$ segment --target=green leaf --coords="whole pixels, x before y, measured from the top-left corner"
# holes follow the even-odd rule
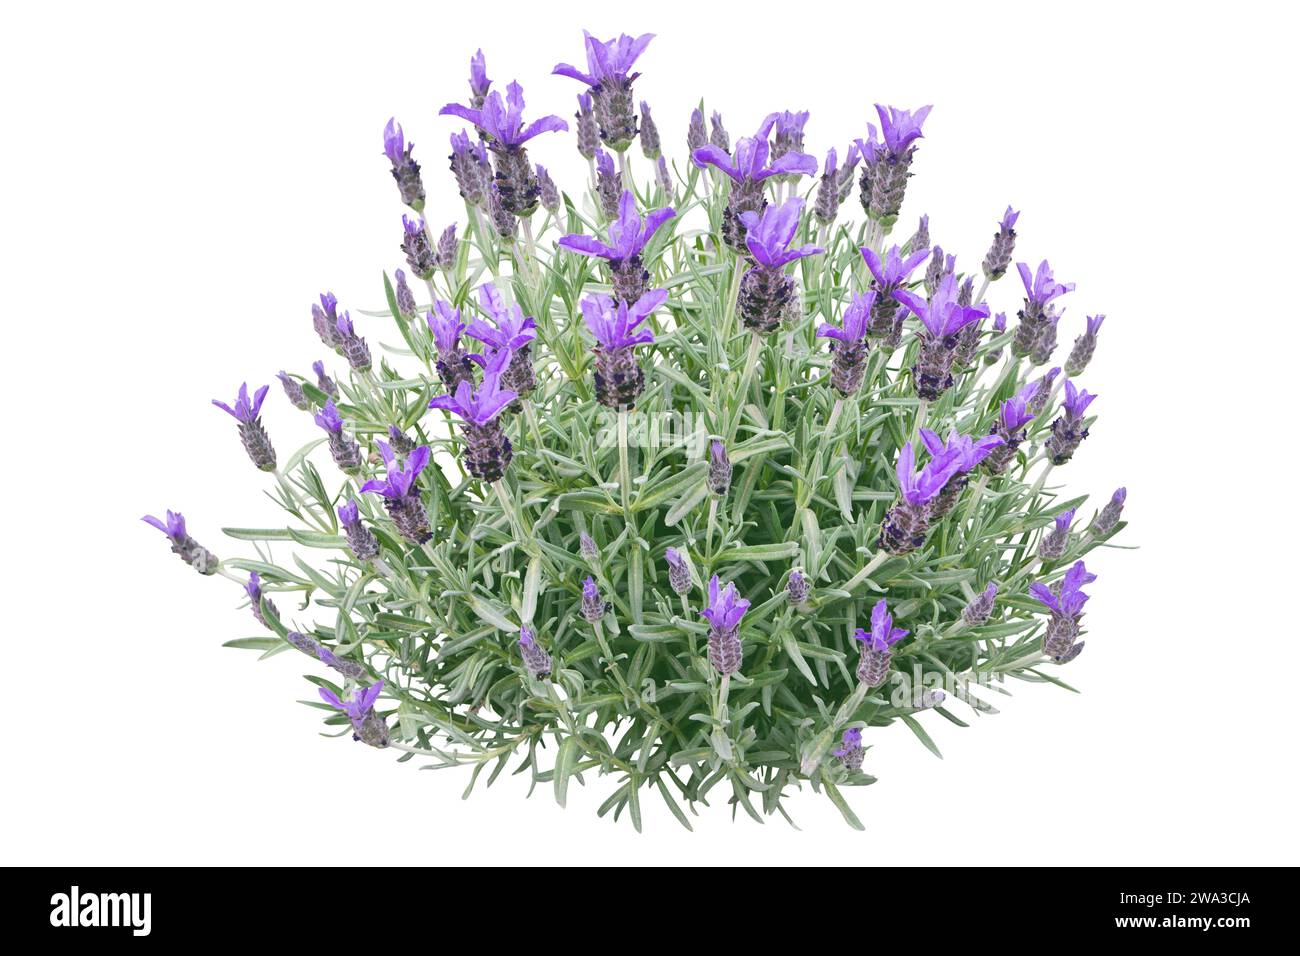
[[[557,754],[553,774],[553,784],[556,801],[562,807],[566,806],[569,778],[573,772],[581,753],[581,747],[578,738],[574,736],[569,736],[564,739]]]

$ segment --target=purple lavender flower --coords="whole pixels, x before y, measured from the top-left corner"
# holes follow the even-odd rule
[[[516,81],[508,85],[505,99],[497,90],[487,95],[480,110],[449,103],[439,113],[458,116],[474,124],[486,137],[488,147],[496,157],[495,182],[503,208],[513,216],[528,217],[537,207],[540,195],[540,186],[529,162],[524,144],[541,133],[552,131],[567,131],[568,123],[558,116],[547,116],[525,126],[523,119],[524,101],[522,89]]]
[[[455,264],[459,248],[459,244],[456,233],[458,227],[453,223],[446,227],[440,236],[434,252],[433,259],[436,266],[444,270],[451,270]]]
[[[930,524],[939,521],[953,509],[968,481],[967,474],[982,463],[995,450],[1005,442],[998,434],[989,434],[975,440],[952,429],[944,442],[935,432],[922,428],[919,434],[931,456],[932,462],[952,462],[952,473],[940,492],[930,502],[927,518]],[[936,470],[944,466],[935,464]]]
[[[596,157],[596,191],[605,220],[614,219],[618,214],[620,198],[623,193],[622,175],[616,168],[610,155],[603,150],[598,150]]]
[[[728,456],[725,445],[721,440],[714,439],[710,445],[710,459],[706,482],[709,489],[712,493],[720,497],[725,496],[729,489],[732,478],[732,465]]]
[[[648,290],[650,275],[644,266],[641,254],[652,237],[668,220],[677,215],[672,208],[662,208],[648,212],[643,220],[637,209],[636,198],[631,190],[622,192],[618,205],[617,218],[608,226],[609,244],[587,235],[566,235],[557,240],[560,246],[576,253],[606,259],[616,299],[626,302],[635,302]]]
[[[720,675],[729,675],[739,671],[743,657],[742,645],[738,636],[739,626],[750,605],[750,601],[739,598],[734,582],[729,582],[725,589],[721,588],[719,577],[714,574],[708,585],[708,606],[700,612],[710,625],[708,640],[708,659]]]
[[[636,117],[633,106],[632,83],[640,74],[630,72],[634,64],[653,38],[653,33],[634,38],[625,34],[607,41],[600,41],[584,30],[587,62],[587,72],[565,63],[557,64],[552,73],[567,76],[588,84],[601,139],[610,148],[620,152],[626,149],[638,133]]]
[[[337,513],[343,528],[350,550],[358,561],[365,562],[379,556],[379,544],[373,533],[361,523],[359,505],[355,499],[349,499],[347,503],[337,509]]]
[[[501,378],[512,361],[510,349],[504,348],[495,351],[486,358],[483,379],[476,390],[469,381],[461,381],[454,395],[437,396],[429,403],[431,408],[438,408],[454,412],[462,419],[466,442],[462,453],[465,465],[470,474],[486,482],[495,482],[503,477],[513,455],[512,444],[502,429],[498,417],[501,411],[518,398],[516,392],[501,388]]]
[[[478,109],[482,107],[491,86],[491,82],[486,73],[484,53],[479,48],[470,61],[470,72],[469,83],[471,91],[471,107]]]
[[[400,429],[394,425],[390,425],[388,431],[390,443],[394,450],[399,455],[406,455],[413,451],[417,447],[416,442],[412,440]]]
[[[1108,535],[1119,522],[1126,500],[1126,488],[1121,487],[1114,492],[1111,498],[1094,520],[1092,530],[1098,536]]]
[[[945,254],[941,246],[935,245],[931,251],[931,255],[924,278],[924,286],[927,295],[933,295],[945,277],[955,275],[955,256]]]
[[[337,331],[337,299],[331,292],[325,292],[320,295],[320,305],[313,304],[311,308],[314,328],[323,343],[331,349],[338,349],[341,344]]]
[[[610,408],[631,408],[644,388],[645,378],[643,371],[637,363],[632,349],[638,345],[652,343],[655,335],[648,329],[636,330],[667,298],[666,290],[651,290],[630,305],[624,301],[617,302],[602,294],[594,294],[582,300],[581,306],[587,326],[596,339],[594,375],[597,401]]]
[[[887,228],[895,222],[902,204],[915,148],[914,141],[922,136],[921,128],[932,107],[925,106],[914,113],[876,104],[875,108],[881,123],[882,142],[877,142],[877,128],[868,122],[868,139],[855,141],[864,164],[860,181],[861,193],[860,200],[866,214]]]
[[[646,158],[653,161],[661,158],[661,143],[658,130],[652,119],[649,105],[644,100],[640,102],[640,140],[642,151]]]
[[[888,251],[884,259],[869,247],[862,247],[860,251],[873,278],[872,287],[877,294],[874,301],[867,334],[873,340],[896,346],[902,331],[902,322],[908,312],[899,309],[900,302],[893,294],[900,289],[905,289],[914,270],[931,255],[927,246],[918,247],[905,256],[895,244]]]
[[[171,551],[196,570],[205,575],[214,575],[219,569],[219,561],[214,554],[201,546],[187,533],[185,519],[181,513],[168,510],[165,514],[165,520],[149,515],[140,519],[166,534],[172,543]]]
[[[374,711],[374,706],[384,685],[383,679],[368,688],[359,688],[352,699],[345,701],[341,700],[336,693],[326,688],[319,688],[319,695],[330,706],[345,713],[351,721],[354,731],[354,739],[374,747],[383,748],[389,744],[389,731],[385,721]]]
[[[1062,414],[1052,423],[1052,432],[1044,445],[1049,461],[1055,465],[1061,465],[1069,461],[1083,440],[1088,437],[1089,431],[1084,425],[1084,415],[1088,407],[1097,396],[1084,390],[1078,390],[1068,378],[1065,382],[1065,398],[1062,404]]]
[[[791,151],[769,163],[771,152],[768,137],[776,121],[776,113],[767,117],[755,136],[742,138],[736,144],[734,159],[720,146],[713,144],[696,149],[691,157],[697,166],[713,165],[733,182],[723,218],[722,230],[725,241],[738,252],[746,252],[744,213],[761,213],[766,205],[765,180],[775,176],[815,175],[818,167],[815,158],[802,152]]]
[[[661,155],[657,161],[655,172],[655,176],[656,184],[666,197],[671,200],[675,193],[673,181],[668,169],[665,157]]]
[[[993,242],[982,263],[983,272],[989,281],[995,281],[1004,275],[1009,267],[1014,250],[1016,235],[1014,227],[1020,214],[1008,206],[1000,223],[998,231],[994,235]]]
[[[413,318],[417,310],[416,301],[407,281],[405,272],[401,269],[395,269],[394,296],[399,314],[405,318]]]
[[[767,334],[777,328],[794,294],[794,278],[783,271],[786,265],[800,258],[818,254],[825,250],[809,244],[792,250],[788,247],[798,229],[803,205],[803,199],[793,198],[779,207],[765,206],[761,214],[751,211],[741,213],[740,218],[746,229],[745,244],[755,264],[747,269],[740,282],[737,308],[744,326],[759,334]]]
[[[1031,364],[1042,365],[1048,362],[1057,345],[1057,329],[1060,318],[1060,314],[1047,314],[1040,325],[1038,334],[1030,353]]]
[[[451,134],[450,139],[452,152],[449,157],[451,169],[457,182],[459,192],[464,200],[472,205],[481,206],[485,203],[488,187],[492,178],[492,174],[485,147],[479,142],[471,139],[467,131],[463,130],[458,134]]]
[[[1014,457],[1019,446],[1026,438],[1025,426],[1035,417],[1030,405],[1042,387],[1041,382],[1030,382],[1015,395],[1003,402],[990,434],[1002,438],[1002,444],[992,449],[984,462],[984,468],[991,476],[1003,473]]]
[[[731,150],[730,137],[723,123],[723,119],[718,111],[713,111],[710,118],[711,129],[708,142],[729,155]]]
[[[589,623],[596,624],[601,621],[608,609],[608,605],[602,597],[594,578],[589,576],[583,581],[580,611],[583,618]]]
[[[600,554],[599,549],[595,541],[586,531],[580,533],[579,540],[579,551],[583,558],[589,562],[595,562],[599,560]]]
[[[504,244],[512,244],[517,237],[518,219],[504,204],[502,191],[494,180],[488,188],[487,199],[487,208],[495,231],[500,241]],[[540,184],[538,190],[540,200]]]
[[[408,265],[417,276],[426,281],[431,279],[437,267],[436,254],[430,244],[425,221],[421,219],[413,220],[404,215],[402,219],[403,227],[403,239],[400,247],[405,254]]]
[[[915,468],[915,453],[912,443],[908,442],[900,449],[896,470],[901,496],[884,515],[878,545],[889,554],[902,555],[921,547],[929,530],[930,502],[941,493],[949,480],[957,472],[960,463],[952,456],[933,457],[919,472]]]
[[[536,337],[536,321],[531,317],[525,317],[519,305],[508,306],[493,283],[486,283],[479,289],[481,309],[492,319],[493,324],[480,320],[472,321],[467,328],[468,334],[481,341],[492,350],[506,349],[512,353],[511,362],[502,375],[501,385],[522,398],[532,393],[537,385],[532,360],[531,343]]]
[[[260,420],[260,409],[270,386],[261,386],[250,400],[247,384],[243,383],[234,408],[214,398],[212,404],[224,410],[239,422],[238,429],[243,446],[251,461],[262,471],[274,471],[276,467],[276,455],[269,438]]]
[[[1075,514],[1075,509],[1070,509],[1057,516],[1054,520],[1054,527],[1041,539],[1037,555],[1045,562],[1059,559],[1064,555],[1069,545],[1071,527]]]
[[[364,372],[371,368],[372,361],[370,352],[367,344],[363,338],[356,334],[354,326],[349,313],[345,312],[338,320],[338,331],[341,342],[341,349],[351,368],[359,372]]]
[[[853,179],[853,172],[858,160],[857,148],[854,144],[848,150],[844,167],[839,168],[837,152],[833,147],[828,151],[819,182],[814,207],[814,213],[821,224],[829,226],[835,221],[840,207],[851,191]]]
[[[352,659],[338,657],[328,648],[314,641],[316,654],[320,661],[348,678],[356,680],[364,676],[366,672],[362,664]]]
[[[693,156],[694,152],[708,143],[708,136],[703,112],[701,108],[696,108],[692,112],[687,135],[688,154]]]
[[[313,363],[312,367],[317,376],[317,385],[320,390],[327,395],[334,397],[338,397],[338,387],[326,372],[324,366],[323,362],[318,360]]]
[[[986,306],[964,306],[959,303],[955,276],[946,275],[928,302],[908,290],[898,289],[892,295],[919,316],[923,326],[922,339],[917,361],[911,368],[917,395],[926,400],[935,400],[953,384],[952,368],[958,333],[967,325],[986,317],[989,313]]]
[[[1043,652],[1059,664],[1065,664],[1077,657],[1083,648],[1084,642],[1075,643],[1079,635],[1083,608],[1089,597],[1082,590],[1082,586],[1096,580],[1096,575],[1088,572],[1083,561],[1078,561],[1068,570],[1060,583],[1054,589],[1039,582],[1030,584],[1028,591],[1050,611],[1050,617],[1043,643]]]
[[[418,447],[400,463],[390,445],[382,441],[377,441],[386,466],[385,479],[371,479],[361,486],[361,492],[379,493],[384,499],[385,506],[400,535],[413,543],[422,544],[432,537],[426,510],[417,483],[418,474],[429,464],[431,450],[426,446]]]
[[[1037,380],[1038,388],[1026,405],[1028,411],[1035,416],[1043,412],[1049,401],[1053,396],[1055,380],[1062,370],[1060,367],[1054,367]]]
[[[518,641],[523,662],[526,668],[532,676],[540,680],[549,679],[552,669],[552,664],[550,656],[537,642],[533,631],[524,624],[520,629],[520,635]]]
[[[866,358],[870,345],[866,337],[869,329],[869,322],[877,295],[872,289],[864,294],[854,294],[852,302],[845,311],[840,328],[823,322],[816,330],[816,336],[832,339],[831,385],[843,396],[848,397],[860,389],[866,371]]]
[[[578,150],[582,156],[590,161],[593,160],[600,147],[600,135],[593,109],[592,97],[587,93],[577,95],[579,110],[575,113]]]
[[[965,623],[971,626],[978,626],[987,622],[991,614],[998,591],[997,583],[990,583],[983,592],[975,597],[962,611],[962,616]]]
[[[256,571],[249,573],[249,578],[244,587],[250,601],[250,605],[254,618],[264,627],[270,628],[265,613],[268,609],[272,617],[278,616],[278,612],[274,604],[269,599],[265,599],[261,587],[261,577]]]
[[[384,132],[384,151],[392,165],[392,175],[398,186],[402,202],[417,212],[421,211],[424,205],[425,193],[421,178],[419,165],[412,157],[413,143],[406,143],[401,125],[396,122],[395,118],[390,118]]]
[[[791,605],[797,608],[806,607],[811,591],[811,585],[807,577],[799,569],[791,570],[786,587],[787,599]]]
[[[1005,332],[1006,328],[1006,317],[1005,313],[997,313],[994,317],[992,325],[992,330],[994,337],[999,336]],[[999,346],[987,350],[984,356],[984,363],[989,366],[996,364],[1001,357],[1003,347]]]
[[[882,597],[873,607],[870,631],[860,628],[854,633],[854,639],[860,643],[860,660],[857,670],[858,679],[870,689],[883,684],[888,675],[892,654],[892,646],[908,634],[908,630],[893,627],[893,617],[889,614],[886,600]]]
[[[865,750],[862,746],[862,731],[858,728],[850,728],[843,732],[841,745],[832,751],[832,755],[840,760],[847,770],[851,772],[856,772],[860,770],[865,756]]]
[[[558,217],[561,207],[561,199],[559,189],[545,167],[540,164],[536,164],[534,170],[538,181],[540,193],[539,198],[540,204],[554,217]]]
[[[290,377],[286,371],[282,370],[276,375],[282,384],[286,396],[293,405],[301,410],[308,410],[312,405],[303,390],[301,383],[296,379]]]
[[[327,432],[329,449],[336,464],[345,474],[354,475],[359,473],[363,464],[361,450],[356,441],[343,431],[343,420],[331,398],[325,404],[321,411],[314,415],[315,423]]]
[[[690,593],[693,586],[689,568],[683,553],[676,549],[670,547],[665,550],[665,559],[669,567],[668,576],[669,584],[673,591],[680,596],[684,596]]]
[[[1075,289],[1074,283],[1059,283],[1055,281],[1053,273],[1047,260],[1043,260],[1033,274],[1026,263],[1018,263],[1017,267],[1026,292],[1023,308],[1019,312],[1020,323],[1011,344],[1012,354],[1017,358],[1024,358],[1033,352],[1050,314],[1048,307],[1053,300]]]
[[[436,353],[435,368],[444,387],[449,394],[454,394],[462,382],[473,382],[472,364],[460,344],[460,335],[468,328],[461,320],[461,312],[442,300],[434,300],[434,311],[426,314],[426,321],[433,335]]]
[[[1075,377],[1082,373],[1091,360],[1095,350],[1098,333],[1105,319],[1104,315],[1086,317],[1086,332],[1076,338],[1065,364],[1064,369],[1067,376]]]
[[[804,153],[804,128],[810,115],[808,111],[795,112],[785,111],[771,114],[775,120],[770,147],[771,160],[777,160],[788,153]],[[797,174],[788,177],[789,181],[795,181]]]
[[[918,222],[918,226],[915,232],[903,246],[904,254],[909,255],[923,249],[928,249],[931,245],[928,215],[921,215]]]

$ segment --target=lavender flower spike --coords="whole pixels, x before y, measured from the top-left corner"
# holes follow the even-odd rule
[[[584,30],[587,64],[587,72],[582,71],[568,64],[557,64],[552,73],[577,79],[589,86],[602,141],[610,148],[620,152],[626,149],[638,132],[631,87],[638,74],[630,72],[634,64],[653,38],[653,33],[634,38],[625,34],[607,41],[600,41]]]
[[[212,404],[224,410],[239,422],[238,428],[242,444],[251,461],[262,471],[274,471],[276,467],[276,455],[269,438],[260,420],[260,409],[270,386],[261,386],[250,400],[247,384],[242,385],[234,408],[216,399],[212,400]]]
[[[860,771],[865,755],[865,750],[862,746],[862,731],[858,728],[851,728],[844,731],[841,745],[831,752],[833,756],[839,759],[846,769],[852,772]]]
[[[887,228],[893,225],[900,211],[915,149],[914,141],[922,136],[921,128],[931,109],[928,105],[913,113],[877,104],[875,108],[881,123],[882,142],[878,142],[876,127],[868,122],[868,139],[856,141],[864,165],[860,180],[862,206],[867,215]]]
[[[1075,514],[1075,509],[1070,509],[1057,516],[1054,520],[1054,526],[1041,540],[1038,551],[1038,556],[1044,561],[1052,561],[1061,558],[1065,553],[1069,545],[1071,527]]]
[[[600,147],[599,129],[594,115],[592,97],[587,93],[578,94],[578,110],[575,116],[577,124],[577,143],[579,153],[585,158],[592,161]]]
[[[461,381],[454,395],[438,396],[431,400],[430,407],[452,411],[462,418],[466,441],[463,454],[466,470],[483,481],[494,482],[502,478],[513,456],[512,444],[502,429],[498,417],[501,411],[518,398],[517,393],[501,388],[501,378],[512,361],[510,349],[498,349],[487,358],[482,381],[476,390],[469,381]]]
[[[992,325],[992,332],[994,336],[999,336],[1006,331],[1006,317],[1005,313],[997,313],[994,317]],[[984,357],[984,364],[990,366],[995,364],[1001,359],[1002,349],[1000,346],[986,350]]]
[[[337,509],[337,513],[344,531],[350,549],[357,561],[365,562],[377,557],[379,553],[379,544],[374,534],[361,523],[359,506],[355,499],[349,499],[347,503]]]
[[[967,474],[979,465],[993,452],[1005,442],[998,434],[988,434],[977,440],[960,434],[954,429],[950,431],[947,441],[943,441],[932,431],[922,428],[919,435],[932,457],[932,462],[950,463],[953,471],[939,494],[930,501],[927,516],[929,523],[933,524],[948,514],[956,504],[968,481]],[[934,465],[938,468],[944,465]]]
[[[470,61],[470,70],[469,83],[471,91],[471,106],[477,109],[482,107],[491,86],[491,82],[486,73],[484,53],[479,48]]]
[[[787,599],[794,608],[803,608],[807,605],[811,590],[811,585],[806,575],[800,569],[793,569],[788,577],[786,589]]]
[[[770,145],[771,157],[774,161],[791,152],[804,153],[804,128],[810,115],[808,111],[793,112],[785,111],[772,114],[775,120],[772,138]],[[797,174],[786,177],[790,181],[795,181]]]
[[[622,176],[609,153],[598,149],[595,161],[596,181],[596,193],[604,219],[609,220],[614,219],[618,214],[619,201],[623,191]]]
[[[404,254],[408,265],[416,276],[425,281],[430,280],[435,273],[437,266],[436,254],[430,243],[425,221],[421,219],[411,219],[404,215],[402,219],[403,229],[403,237],[400,247]]]
[[[896,470],[900,491],[900,498],[885,514],[878,543],[883,550],[894,555],[906,554],[922,546],[929,529],[930,515],[930,502],[941,493],[951,477],[957,473],[960,463],[954,456],[933,457],[919,472],[915,470],[915,452],[912,443],[908,442],[900,449]]]
[[[395,453],[388,443],[379,440],[378,445],[388,470],[384,479],[371,479],[361,486],[360,491],[378,493],[383,496],[386,509],[402,537],[421,545],[432,537],[426,510],[420,495],[417,479],[421,471],[428,465],[431,453],[427,446],[419,446],[400,465]]]
[[[452,223],[444,229],[440,236],[434,252],[434,261],[438,268],[449,271],[455,266],[459,248],[459,244],[456,233],[457,229],[456,223]]]
[[[702,109],[697,107],[692,112],[688,130],[687,139],[688,153],[692,155],[699,149],[708,144],[708,138],[704,116]]]
[[[416,301],[408,283],[404,270],[400,269],[395,270],[394,281],[394,294],[399,314],[408,319],[415,316],[417,309]]]
[[[731,146],[729,134],[725,128],[721,114],[717,111],[713,111],[710,120],[711,127],[708,142],[725,153],[730,154]]]
[[[586,235],[566,235],[557,240],[560,246],[578,254],[606,259],[616,299],[629,303],[634,302],[647,292],[650,279],[649,272],[645,270],[641,254],[655,233],[670,219],[677,215],[672,208],[665,207],[648,212],[643,219],[637,209],[636,198],[632,191],[624,190],[619,199],[616,219],[608,226],[609,244]]]
[[[314,417],[315,423],[328,433],[328,444],[331,455],[337,466],[346,474],[355,475],[360,472],[362,465],[362,454],[357,442],[343,431],[343,420],[331,398]]]
[[[1015,395],[1003,402],[990,434],[1002,438],[1002,444],[992,449],[984,462],[984,468],[991,476],[1003,473],[1014,457],[1019,446],[1026,438],[1025,426],[1036,416],[1030,406],[1043,385],[1036,381],[1027,384]]]
[[[579,542],[579,551],[583,558],[589,562],[595,562],[599,560],[600,554],[599,548],[595,541],[586,531],[580,533]]]
[[[469,335],[480,340],[492,350],[508,349],[512,354],[511,362],[501,376],[501,386],[523,398],[535,390],[536,382],[532,360],[531,343],[536,337],[536,321],[531,317],[525,317],[519,305],[507,305],[493,283],[485,283],[479,290],[480,307],[493,320],[494,325],[478,319],[470,323],[467,330]]]
[[[281,370],[277,375],[282,384],[286,396],[293,405],[301,410],[309,410],[312,404],[303,390],[301,383],[296,379],[290,377],[286,371]]]
[[[1023,307],[1019,313],[1020,323],[1011,344],[1012,354],[1017,358],[1024,358],[1033,352],[1050,314],[1048,308],[1051,302],[1074,289],[1074,283],[1057,283],[1047,260],[1043,260],[1032,274],[1027,263],[1018,263],[1017,267],[1022,279],[1026,294]]]
[[[1064,366],[1066,375],[1073,377],[1082,373],[1091,360],[1095,350],[1098,333],[1105,319],[1104,315],[1086,317],[1086,332],[1075,339],[1073,346]]]
[[[321,340],[327,347],[337,350],[341,344],[337,330],[337,299],[331,292],[325,292],[320,295],[320,305],[313,304],[311,309],[314,328]]]
[[[962,611],[962,617],[966,624],[973,626],[978,626],[986,623],[991,615],[998,589],[997,583],[990,583],[983,592],[976,596]]]
[[[544,680],[550,677],[552,669],[551,656],[537,643],[534,632],[524,624],[520,629],[520,633],[518,641],[523,662],[526,668],[532,676],[540,680]]]
[[[914,270],[931,255],[928,245],[922,245],[912,250],[905,256],[895,244],[888,251],[883,259],[871,247],[862,247],[860,251],[873,278],[872,288],[877,294],[874,301],[867,333],[872,340],[882,342],[891,348],[896,347],[901,336],[903,320],[907,314],[906,309],[900,310],[900,301],[893,296],[895,292],[906,287]]]
[[[1084,646],[1083,642],[1075,643],[1079,635],[1083,608],[1089,597],[1082,590],[1082,586],[1096,579],[1096,575],[1088,572],[1083,561],[1078,561],[1070,568],[1057,586],[1049,587],[1039,582],[1031,583],[1028,591],[1050,611],[1050,617],[1043,643],[1043,652],[1059,664],[1067,663],[1079,655]]]
[[[1114,492],[1111,498],[1094,520],[1092,530],[1098,536],[1103,536],[1111,533],[1120,520],[1126,499],[1126,488],[1121,487]]]
[[[1014,227],[1020,214],[1008,206],[994,236],[992,244],[983,261],[982,266],[984,274],[989,281],[995,281],[1004,275],[1009,267],[1014,250],[1016,235]]]
[[[460,337],[467,327],[461,320],[461,311],[441,300],[434,300],[434,311],[426,314],[426,322],[433,335],[436,353],[435,368],[441,382],[449,394],[454,394],[462,382],[473,382],[473,374],[471,362],[460,344]]]
[[[1060,367],[1053,367],[1036,381],[1038,388],[1026,405],[1027,410],[1034,416],[1042,413],[1047,406],[1048,401],[1053,397],[1054,385],[1055,380],[1062,370]]]
[[[581,306],[586,324],[596,339],[594,375],[597,401],[610,408],[632,408],[644,387],[645,377],[632,352],[633,347],[654,342],[654,334],[648,329],[636,329],[668,298],[666,290],[650,290],[631,305],[624,301],[615,302],[608,296],[596,293],[582,300]]]
[[[496,157],[495,183],[503,210],[515,216],[528,217],[538,207],[540,186],[527,156],[525,143],[540,134],[552,131],[567,131],[568,123],[558,116],[547,116],[525,126],[523,119],[524,101],[522,89],[516,81],[508,85],[505,99],[497,90],[487,95],[480,110],[453,104],[445,105],[439,113],[459,116],[474,124],[487,138],[488,147]]]
[[[595,624],[599,623],[608,610],[608,606],[602,597],[594,578],[589,576],[583,581],[580,611],[581,615],[588,623]]]
[[[821,224],[828,226],[835,221],[840,207],[851,191],[853,179],[853,171],[858,160],[857,148],[853,144],[848,151],[844,167],[838,168],[837,152],[833,147],[827,152],[815,199],[814,213]]]
[[[866,358],[869,347],[867,337],[870,317],[878,294],[873,290],[863,294],[854,294],[852,302],[844,314],[840,328],[823,322],[816,330],[816,336],[832,339],[831,383],[840,395],[847,397],[857,392],[862,384],[866,368]]]
[[[374,711],[374,706],[384,685],[383,679],[368,688],[360,688],[350,700],[342,701],[337,694],[327,688],[319,688],[319,696],[330,706],[345,713],[351,721],[354,732],[354,739],[373,747],[382,748],[389,744],[389,731],[385,721]]]
[[[534,169],[539,185],[539,202],[554,218],[559,216],[561,205],[561,196],[557,186],[545,167],[540,164],[536,164]]]
[[[908,634],[907,630],[893,627],[893,617],[889,614],[886,600],[882,597],[873,607],[870,632],[860,628],[854,633],[854,639],[860,643],[860,661],[856,672],[860,681],[871,689],[885,682],[888,675],[892,654],[892,646]]]
[[[372,363],[371,354],[365,339],[356,334],[350,314],[346,312],[338,319],[338,330],[341,341],[341,349],[350,366],[356,371],[364,372],[370,369]]]
[[[718,576],[714,575],[708,584],[708,605],[700,614],[711,624],[708,639],[708,659],[720,675],[729,675],[739,671],[743,657],[742,646],[738,636],[739,626],[750,605],[750,601],[739,598],[734,582],[729,582],[725,589],[721,588]]]
[[[396,122],[395,118],[390,118],[384,132],[384,151],[392,165],[392,175],[398,186],[402,202],[418,213],[424,208],[425,192],[421,179],[419,165],[412,157],[413,143],[406,143],[401,125]]]
[[[907,289],[898,289],[893,296],[918,315],[923,325],[922,341],[916,364],[912,365],[913,380],[917,395],[926,400],[935,400],[953,384],[952,367],[958,342],[958,335],[964,327],[989,315],[988,307],[962,305],[959,300],[955,276],[946,274],[928,303]]]
[[[219,560],[213,553],[204,548],[187,533],[185,519],[181,513],[168,510],[165,514],[165,520],[152,516],[144,516],[142,520],[166,534],[172,543],[171,550],[202,575],[214,575],[219,569]]]
[[[692,158],[697,166],[713,165],[732,181],[731,190],[723,216],[722,229],[723,238],[735,251],[746,252],[743,213],[761,212],[766,205],[765,182],[770,177],[816,174],[818,166],[815,158],[805,153],[792,151],[770,162],[770,147],[768,137],[776,121],[776,114],[768,116],[754,137],[741,138],[736,144],[734,158],[714,143],[694,151]]]
[[[449,157],[451,169],[456,180],[460,194],[467,203],[476,206],[484,205],[492,174],[486,151],[481,143],[471,139],[467,131],[463,130],[458,134],[452,134],[450,140],[452,152]]]
[[[250,600],[250,605],[254,618],[264,627],[270,628],[265,615],[264,608],[268,610],[273,618],[279,615],[274,604],[269,599],[265,599],[261,587],[260,575],[255,571],[249,573],[249,578],[245,586],[245,590]]]
[[[649,105],[644,101],[640,101],[641,128],[640,133],[641,150],[647,159],[655,161],[661,158],[661,143],[657,127],[652,119]]]
[[[794,293],[794,278],[785,273],[784,268],[788,263],[825,251],[820,247],[807,245],[792,250],[788,247],[798,229],[803,206],[803,199],[793,198],[779,207],[766,207],[761,214],[751,211],[741,213],[740,218],[746,229],[745,245],[756,264],[747,270],[741,280],[736,307],[744,325],[756,333],[766,334],[777,328]]]
[[[710,461],[706,479],[707,486],[712,493],[720,497],[725,496],[729,489],[732,478],[732,465],[723,442],[715,439],[710,443]]]
[[[338,387],[326,372],[324,366],[323,362],[318,360],[313,363],[312,367],[317,376],[317,385],[320,390],[328,396],[338,397]]]
[[[1089,431],[1084,425],[1084,415],[1088,407],[1097,396],[1086,391],[1077,389],[1068,378],[1065,383],[1065,398],[1062,405],[1062,414],[1052,423],[1052,433],[1044,445],[1049,461],[1056,466],[1068,462],[1082,441],[1088,437]]]
[[[665,553],[665,559],[669,566],[668,577],[669,584],[673,591],[680,596],[684,596],[690,593],[693,586],[689,568],[683,554],[675,548],[668,547]]]

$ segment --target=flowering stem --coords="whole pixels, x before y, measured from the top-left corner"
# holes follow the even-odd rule
[[[712,542],[713,534],[716,524],[718,501],[717,497],[711,496],[707,522],[706,539],[706,553],[711,555],[712,551]]]
[[[883,550],[876,553],[864,567],[845,583],[843,590],[851,592],[860,584],[867,580],[873,572],[891,556]]]
[[[971,301],[972,305],[978,305],[982,302],[990,284],[990,279],[986,275],[978,291]]]
[[[983,473],[967,497],[969,498],[965,518],[968,523],[973,520],[989,479],[988,473]]]
[[[628,445],[628,427],[627,423],[628,413],[626,406],[621,406],[618,413],[619,472],[621,500],[625,518],[631,519],[630,504],[630,475]]]
[[[728,444],[734,441],[748,396],[757,363],[758,355],[762,345],[762,340],[757,333],[751,333],[751,338],[743,371],[734,416],[728,431]]]
[[[918,439],[920,430],[924,427],[927,418],[929,403],[928,399],[921,399],[918,406],[915,414],[911,431],[911,440],[914,442]]]

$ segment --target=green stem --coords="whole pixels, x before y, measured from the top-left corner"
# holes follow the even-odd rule
[[[628,429],[627,422],[628,412],[626,407],[620,407],[618,415],[619,474],[621,501],[625,519],[631,520],[630,501],[630,474],[628,444]]]

